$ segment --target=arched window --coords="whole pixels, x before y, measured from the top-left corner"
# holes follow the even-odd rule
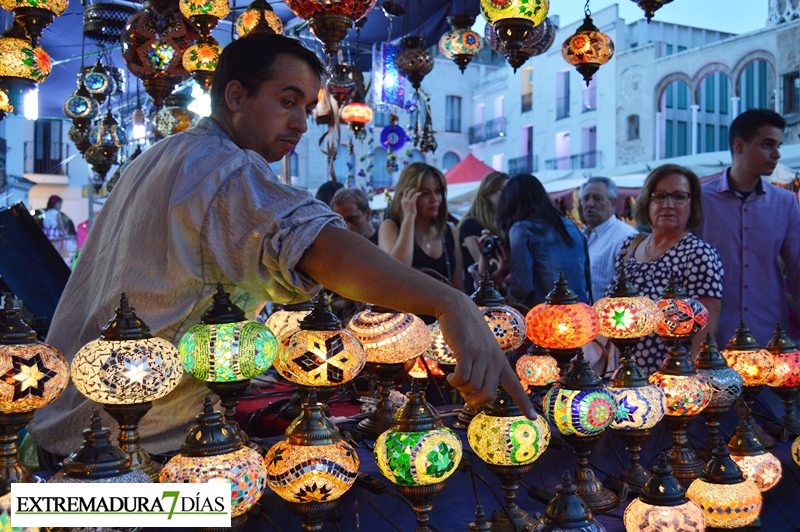
[[[454,152],[451,151],[444,154],[442,161],[442,171],[445,172],[447,171],[457,164],[460,160],[459,156]]]
[[[639,115],[634,114],[627,117],[627,137],[628,141],[637,140],[640,138],[640,134]]]

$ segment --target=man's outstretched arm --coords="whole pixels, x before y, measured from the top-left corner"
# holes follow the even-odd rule
[[[463,293],[402,264],[359,235],[329,225],[323,229],[311,247],[307,249],[297,267],[317,282],[346,297],[415,314],[433,315],[439,319],[444,338],[453,350],[458,360],[455,373],[448,376],[448,381],[460,391],[468,403],[476,406],[493,401],[499,383],[508,390],[525,415],[533,419],[536,414],[518,379],[476,305]]]

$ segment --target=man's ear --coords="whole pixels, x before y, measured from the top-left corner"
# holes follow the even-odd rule
[[[733,149],[733,153],[735,154],[739,154],[743,153],[744,148],[746,144],[746,142],[741,138],[736,138],[735,140],[734,138]]]
[[[241,109],[242,102],[245,96],[245,90],[242,84],[237,80],[232,80],[227,84],[225,91],[225,101],[228,108],[231,112],[235,112]]]

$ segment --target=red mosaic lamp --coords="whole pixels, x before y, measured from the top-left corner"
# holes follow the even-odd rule
[[[773,434],[780,434],[785,429],[795,436],[800,435],[800,421],[796,416],[794,407],[795,399],[800,388],[800,352],[795,344],[787,335],[778,322],[773,337],[765,348],[773,355],[774,363],[773,373],[767,384],[781,399],[784,405],[785,413],[778,421],[778,423],[771,426]]]
[[[706,309],[701,303],[694,299],[689,297],[682,287],[677,277],[673,276],[669,281],[667,286],[661,293],[656,303],[662,314],[662,318],[656,330],[657,334],[670,344],[677,340],[683,342],[688,341],[691,337],[702,329],[708,321],[709,317]]]
[[[372,8],[378,0],[342,0],[334,2],[327,0],[284,0],[288,7],[299,17],[307,21],[310,28],[314,35],[322,42],[324,51],[331,57],[338,53],[340,43],[346,36],[349,30],[353,27],[354,23],[366,15]]]

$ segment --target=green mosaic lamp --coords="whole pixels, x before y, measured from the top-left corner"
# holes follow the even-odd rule
[[[236,406],[242,393],[250,386],[250,379],[266,372],[272,365],[277,353],[277,341],[271,330],[258,322],[246,319],[244,311],[231,302],[230,294],[225,291],[222,284],[218,282],[212,305],[203,314],[200,323],[191,327],[179,342],[178,347],[184,369],[198,380],[206,381],[208,388],[220,397],[222,406],[225,410],[225,421],[240,432],[245,444],[249,444],[247,435],[243,433],[234,419]]]
[[[444,427],[438,412],[424,399],[424,392],[420,391],[418,382],[415,378],[404,406],[396,413],[392,428],[380,435],[375,442],[374,451],[375,460],[383,475],[397,486],[397,491],[411,501],[417,514],[417,521],[421,530],[428,530],[429,518],[428,513],[432,508],[431,501],[445,488],[445,481],[456,469],[462,457],[462,444],[460,439],[451,429]]]

